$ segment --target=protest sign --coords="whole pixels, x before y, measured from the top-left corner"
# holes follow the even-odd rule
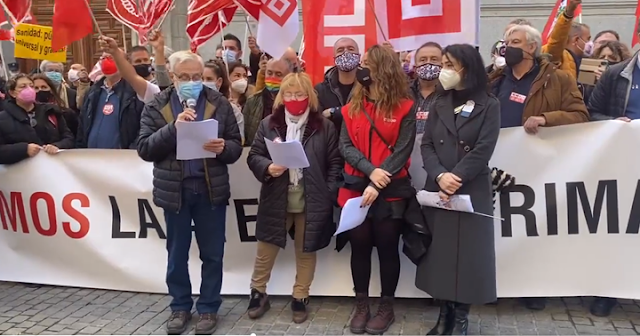
[[[67,53],[67,49],[66,47],[60,50],[52,50],[51,46],[52,36],[52,29],[51,27],[21,23],[16,26],[15,33],[15,50],[14,57],[19,58],[45,60],[56,62],[66,63]]]

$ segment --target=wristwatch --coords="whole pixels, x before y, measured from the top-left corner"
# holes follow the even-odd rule
[[[437,184],[438,182],[439,184],[439,181],[445,173],[443,173],[445,172],[441,173],[437,176],[435,180]]]

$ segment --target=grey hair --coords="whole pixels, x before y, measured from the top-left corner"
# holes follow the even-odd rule
[[[535,44],[534,57],[538,57],[541,53],[542,43],[542,37],[540,32],[535,28],[529,25],[519,24],[521,25],[515,25],[512,27],[505,33],[504,38],[505,42],[509,36],[516,32],[524,32],[526,40],[528,44]]]
[[[59,65],[64,72],[64,65],[63,63],[47,61],[45,60],[41,62],[40,66],[40,70],[41,72],[45,72],[45,69],[50,65]]]
[[[199,62],[204,69],[204,62],[201,56],[197,54],[190,51],[180,51],[172,53],[168,60],[169,72],[174,72],[175,66],[183,63],[187,61],[194,61]]]
[[[295,65],[292,62],[285,58],[278,59],[274,58],[271,59],[267,62],[269,63],[273,63],[279,61],[281,61],[286,64],[286,65],[288,69],[289,73],[293,73],[295,69]]]
[[[585,24],[582,23],[572,22],[569,34],[570,37],[581,36],[582,34],[582,30],[585,29],[589,29],[589,26]]]

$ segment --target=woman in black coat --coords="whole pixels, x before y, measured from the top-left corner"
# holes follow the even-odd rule
[[[431,108],[421,146],[423,163],[428,175],[425,190],[439,193],[441,200],[447,202],[452,195],[470,195],[474,211],[489,215],[493,215],[491,174],[488,164],[497,142],[500,129],[500,102],[486,91],[487,78],[482,59],[475,47],[466,44],[446,46],[443,53],[443,68],[439,76],[441,86]],[[467,333],[470,304],[485,304],[496,300],[496,274],[493,218],[473,214],[426,207],[423,211],[433,237],[428,253],[419,263],[416,273],[416,286],[442,302],[439,319],[436,325],[428,335],[463,335]]]
[[[65,120],[67,125],[74,136],[76,136],[79,123],[79,111],[66,107],[63,101],[62,101],[58,92],[59,89],[51,79],[45,75],[41,74],[35,74],[30,77],[34,83],[34,88],[36,91],[36,102],[45,104],[46,103],[58,106]]]
[[[261,122],[247,159],[248,165],[262,185],[259,202],[256,227],[257,253],[251,284],[251,298],[248,309],[248,316],[253,319],[260,317],[271,307],[265,290],[279,250],[285,247],[288,232],[293,230],[297,269],[291,305],[294,323],[303,323],[307,318],[306,305],[308,301],[310,286],[314,277],[316,262],[316,251],[328,246],[335,231],[333,220],[333,211],[336,198],[336,181],[342,168],[338,145],[338,136],[333,124],[318,113],[318,99],[309,76],[303,73],[291,73],[284,78],[274,104],[274,112]],[[290,169],[274,164],[265,143],[265,138],[275,142],[296,140],[302,143],[310,165],[303,169]]]
[[[33,87],[33,81],[25,74],[19,74],[7,82],[7,91],[11,98],[4,102],[4,108],[0,113],[0,164],[13,164],[38,154],[41,150],[49,154],[55,154],[61,149],[73,149],[74,139],[58,107],[51,104],[42,104],[36,103],[36,93]]]

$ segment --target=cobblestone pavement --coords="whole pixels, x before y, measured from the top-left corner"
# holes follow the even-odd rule
[[[40,287],[0,282],[0,333],[7,334],[164,334],[164,323],[169,314],[167,307],[170,299],[165,295],[45,286]],[[600,318],[589,315],[588,308],[591,298],[556,298],[550,300],[545,311],[532,313],[518,304],[516,300],[505,299],[494,305],[472,307],[470,333],[488,335],[636,335],[640,329],[640,307],[636,301],[622,299],[609,318]],[[247,297],[227,296],[220,311],[220,321],[216,334],[299,335],[335,335],[350,334],[347,325],[352,309],[352,301],[348,298],[312,298],[309,307],[311,314],[308,322],[298,325],[292,323],[288,297],[272,298],[272,309],[261,319],[253,322],[244,314],[248,303]],[[396,321],[387,335],[423,335],[434,325],[438,311],[427,299],[398,299],[396,307]]]

